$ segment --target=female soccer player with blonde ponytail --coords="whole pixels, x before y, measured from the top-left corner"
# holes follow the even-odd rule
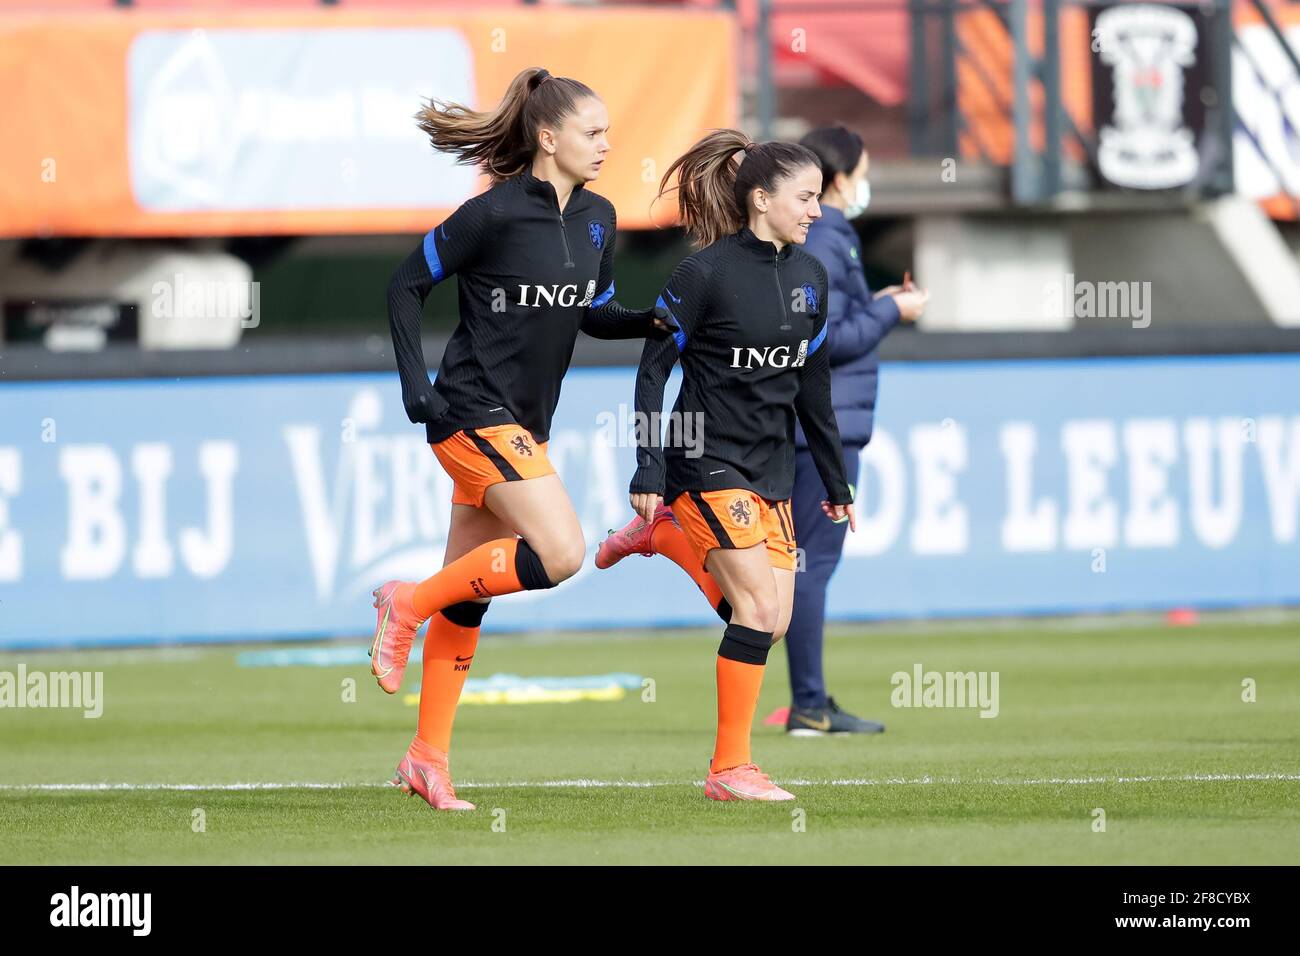
[[[372,670],[385,692],[397,692],[417,629],[428,619],[417,732],[392,781],[439,809],[474,809],[453,792],[447,758],[455,709],[477,644],[480,623],[492,596],[552,587],[576,573],[586,553],[581,527],[564,487],[546,456],[551,423],[579,330],[600,338],[638,338],[656,332],[655,310],[627,310],[614,301],[613,254],[616,223],[613,205],[586,187],[597,178],[609,150],[607,109],[596,94],[583,83],[533,68],[517,74],[496,109],[484,112],[432,100],[416,117],[435,149],[481,167],[493,183],[436,227],[397,269],[388,288],[389,317],[406,415],[425,426],[427,441],[455,483],[444,568],[420,582],[389,581],[373,591],[379,618],[371,648]],[[458,279],[460,317],[433,383],[429,379],[420,338],[421,309],[433,285],[453,275]]]

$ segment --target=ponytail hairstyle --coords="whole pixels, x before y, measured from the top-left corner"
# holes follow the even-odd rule
[[[823,193],[830,188],[837,173],[850,175],[857,166],[864,151],[864,142],[861,136],[841,125],[813,129],[800,140],[801,145],[807,147],[818,157],[823,179]]]
[[[702,138],[672,164],[662,178],[657,198],[661,198],[669,189],[668,185],[675,172],[678,178],[678,200],[681,218],[696,248],[701,248],[738,231],[748,223],[748,197],[756,187],[773,194],[780,182],[806,166],[821,167],[817,155],[802,145],[779,142],[754,143],[745,133],[732,129],[718,129]]]
[[[496,110],[479,112],[459,104],[431,98],[415,115],[418,127],[428,135],[434,150],[454,155],[459,165],[479,165],[495,184],[517,175],[529,167],[537,149],[537,134],[544,127],[558,127],[583,98],[596,96],[589,87],[577,80],[553,76],[544,68],[526,68],[514,76]]]

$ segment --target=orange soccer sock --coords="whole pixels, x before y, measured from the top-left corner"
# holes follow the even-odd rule
[[[714,755],[710,767],[712,773],[751,762],[750,742],[751,730],[764,674],[767,655],[771,645],[772,634],[732,623],[726,629],[716,662],[718,721]]]
[[[501,538],[488,541],[446,565],[439,572],[417,584],[411,601],[415,611],[423,619],[448,606],[475,599],[527,590],[553,587],[537,554],[522,538]]]
[[[650,538],[651,550],[670,559],[687,573],[701,590],[710,604],[725,622],[730,620],[731,610],[716,580],[703,565],[680,526],[673,520],[662,520],[654,527]]]
[[[452,727],[458,704],[478,641],[482,616],[490,605],[486,603],[464,602],[443,609],[431,619],[424,641],[423,670],[416,738],[445,753],[449,752]]]

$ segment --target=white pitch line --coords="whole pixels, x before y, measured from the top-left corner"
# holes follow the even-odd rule
[[[1054,785],[1071,786],[1171,782],[1199,782],[1300,781],[1300,773],[1267,773],[1159,775],[1133,776],[1012,779],[1005,778],[969,779],[950,777],[887,778],[883,779],[853,778],[823,780],[805,779],[781,780],[783,784],[794,786],[825,786],[848,787],[912,785],[1029,786]],[[353,789],[387,787],[388,783],[306,782],[239,782],[223,784],[166,783],[108,783],[0,784],[0,790],[9,791],[248,791],[302,789]],[[456,784],[458,789],[568,788],[645,788],[675,786],[700,786],[702,781],[662,781],[606,780],[580,778],[564,780],[488,782],[465,782]]]

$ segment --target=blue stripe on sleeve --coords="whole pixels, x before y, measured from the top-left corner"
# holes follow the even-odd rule
[[[423,245],[425,258],[430,272],[435,283],[439,282],[444,276],[444,271],[438,255],[435,240],[435,229],[426,234]]]
[[[600,294],[591,304],[591,308],[599,308],[608,302],[615,295],[615,286],[612,281],[610,287]]]
[[[673,337],[680,354],[684,350],[687,344],[687,335],[680,322],[675,316],[669,308],[662,295],[657,298],[656,305],[663,308],[669,315],[678,328],[673,334]]]
[[[816,352],[823,342],[826,336],[829,322],[823,324],[821,331],[817,335],[811,342],[807,354],[810,356]]]

